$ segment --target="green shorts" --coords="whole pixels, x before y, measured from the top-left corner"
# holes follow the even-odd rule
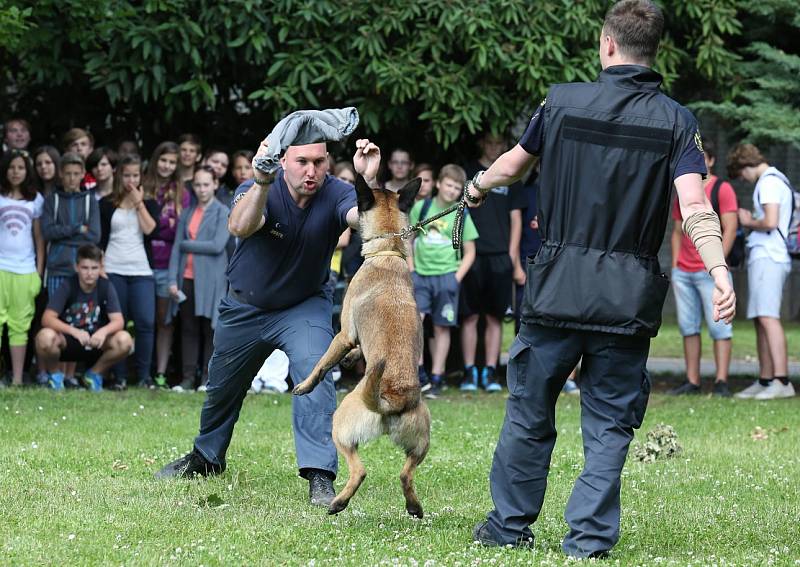
[[[0,330],[4,324],[8,324],[9,346],[23,346],[27,344],[28,333],[35,311],[35,300],[41,288],[41,279],[37,272],[26,274],[21,274],[0,270]]]

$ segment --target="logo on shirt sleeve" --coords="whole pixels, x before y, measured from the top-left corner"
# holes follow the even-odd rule
[[[694,136],[694,142],[698,150],[702,153],[704,153],[704,151],[702,143],[702,138],[698,128],[695,133]]]

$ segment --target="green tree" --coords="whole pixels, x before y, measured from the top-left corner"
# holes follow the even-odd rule
[[[696,109],[709,111],[718,115],[728,123],[736,134],[758,144],[768,145],[776,143],[792,144],[800,149],[800,58],[797,54],[798,43],[796,39],[800,33],[800,14],[793,0],[772,0],[750,6],[742,6],[751,26],[749,34],[753,40],[741,49],[743,61],[738,64],[732,87],[728,92],[729,96],[717,101],[703,101],[693,105]]]
[[[227,145],[251,143],[285,113],[300,108],[355,105],[360,111],[365,134],[386,139],[411,139],[428,147],[449,146],[486,128],[502,131],[536,107],[551,83],[593,80],[599,71],[597,41],[608,0],[556,0],[531,4],[530,0],[276,0],[266,3],[255,0],[141,0],[41,0],[17,6],[24,14],[16,19],[30,29],[0,43],[0,63],[5,71],[0,80],[0,104],[34,116],[49,131],[62,131],[73,125],[90,125],[97,131],[141,131],[149,144],[189,128]],[[723,89],[733,75],[737,57],[726,45],[742,31],[737,16],[738,0],[665,0],[667,32],[656,68],[664,74],[666,89],[689,85]]]

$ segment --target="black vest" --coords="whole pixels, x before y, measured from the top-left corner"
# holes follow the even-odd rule
[[[692,114],[660,91],[661,75],[643,66],[627,65],[606,68],[595,83],[552,85],[544,104],[544,139],[541,154],[539,221],[543,244],[535,259],[528,259],[526,292],[521,314],[525,322],[549,326],[630,335],[655,336],[661,323],[661,312],[670,282],[660,269],[657,257],[668,221],[673,178],[680,155],[697,133],[697,123]]]

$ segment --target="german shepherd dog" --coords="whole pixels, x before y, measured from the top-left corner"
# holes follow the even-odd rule
[[[338,451],[346,460],[350,475],[346,485],[330,505],[328,514],[336,514],[346,507],[366,476],[366,470],[358,454],[358,446],[386,434],[405,451],[407,457],[400,478],[408,514],[422,518],[423,511],[413,486],[413,474],[428,452],[430,433],[430,412],[421,397],[417,365],[422,346],[421,324],[413,293],[412,279],[405,259],[406,253],[405,242],[397,234],[408,225],[407,214],[422,183],[419,178],[410,182],[397,193],[383,189],[371,189],[359,174],[356,183],[359,218],[365,260],[347,289],[341,315],[341,330],[333,339],[330,346],[307,378],[293,389],[293,393],[300,395],[312,391],[330,369],[345,357],[353,360],[363,353],[366,363],[365,375],[354,390],[345,397],[333,416],[332,436]]]

